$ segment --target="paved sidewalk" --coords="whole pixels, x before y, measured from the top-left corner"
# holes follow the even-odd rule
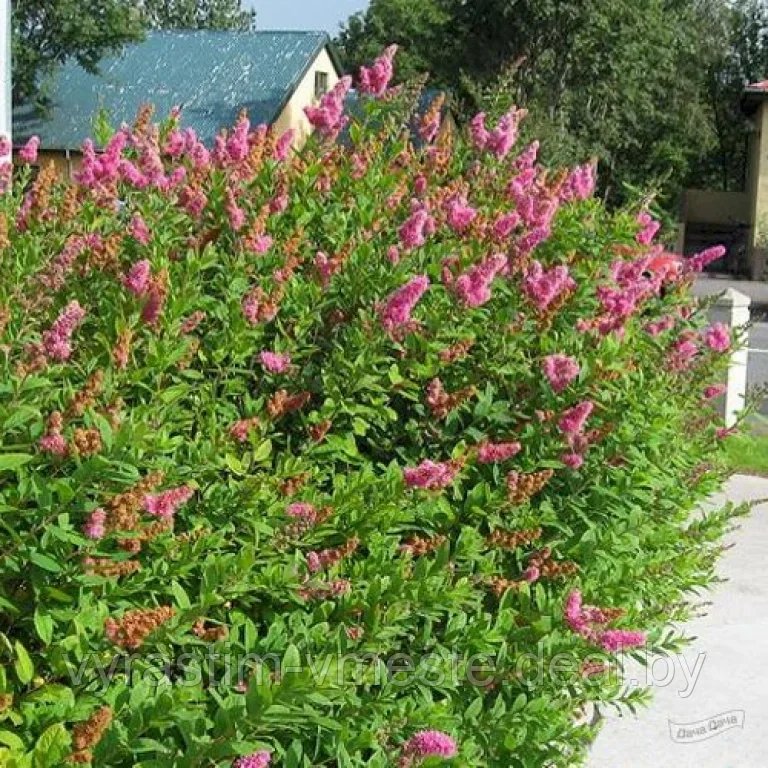
[[[662,660],[655,665],[653,678],[660,681],[669,670],[671,683],[654,687],[654,702],[635,717],[630,712],[621,718],[606,710],[606,720],[593,748],[587,768],[763,768],[768,765],[768,567],[768,503],[754,509],[751,516],[737,520],[739,527],[729,538],[737,545],[723,555],[717,570],[727,581],[716,586],[712,594],[701,597],[714,601],[707,615],[686,625],[687,634],[697,638],[673,664]],[[734,502],[768,498],[768,479],[736,475],[728,484],[725,495]],[[743,715],[743,725],[726,728],[730,721],[721,721],[711,737],[712,722],[727,713],[738,723]],[[700,724],[707,739],[690,732],[697,726],[687,725],[688,735],[681,735],[680,724]],[[646,673],[642,668],[632,668],[644,681]],[[696,660],[701,667],[696,678]]]

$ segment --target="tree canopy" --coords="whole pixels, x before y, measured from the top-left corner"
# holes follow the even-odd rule
[[[565,163],[597,155],[607,196],[621,199],[628,187],[653,187],[671,200],[685,184],[737,185],[742,177],[744,134],[737,106],[744,81],[766,71],[766,9],[762,0],[742,0],[736,4],[722,0],[587,0],[425,0],[417,5],[404,0],[373,0],[367,11],[350,18],[337,40],[349,66],[355,68],[383,46],[395,41],[402,47],[401,71],[406,77],[418,70],[429,70],[434,84],[451,90],[460,109],[468,113],[487,106],[485,97],[501,82],[509,99],[529,109],[531,126],[538,135],[546,135],[561,156],[552,159]],[[514,77],[503,76],[513,67]]]

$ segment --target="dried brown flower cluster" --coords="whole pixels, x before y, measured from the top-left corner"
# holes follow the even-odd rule
[[[536,528],[513,531],[507,531],[502,529],[498,529],[492,532],[486,539],[488,545],[492,547],[513,550],[528,545],[542,537],[542,528]]]
[[[319,423],[311,426],[310,426],[308,430],[312,440],[317,443],[322,442],[332,425],[332,421],[327,419]]]
[[[126,612],[121,620],[118,621],[110,617],[105,620],[105,633],[112,642],[122,648],[135,649],[140,647],[148,635],[164,624],[171,620],[175,614],[175,609],[169,606],[161,606],[154,609],[136,609]]]
[[[7,217],[4,213],[0,212],[0,251],[4,250],[10,247],[9,230]]]
[[[98,429],[90,428],[78,428],[74,430],[70,447],[72,451],[83,457],[88,457],[96,454],[100,452],[102,447],[101,435]]]
[[[475,395],[477,390],[473,385],[452,393],[447,392],[439,378],[435,378],[429,384],[427,388],[427,403],[432,414],[439,419],[445,419],[453,411]]]
[[[446,540],[446,536],[442,535],[438,535],[430,538],[424,538],[416,536],[400,545],[400,550],[415,557],[423,556],[440,548]]]
[[[78,723],[73,727],[72,736],[72,743],[75,751],[69,758],[70,762],[77,763],[88,763],[92,761],[91,749],[99,743],[112,722],[113,712],[109,706],[103,706],[91,715],[88,720]]]
[[[92,407],[103,390],[104,374],[103,370],[97,370],[89,376],[83,388],[76,392],[72,398],[65,412],[66,418],[71,418],[82,417],[88,408]]]
[[[218,625],[206,628],[206,623],[204,619],[199,619],[193,627],[193,633],[201,639],[207,642],[216,642],[225,639],[229,633],[228,627],[224,625]]]
[[[282,495],[286,497],[293,497],[306,483],[310,477],[310,472],[304,472],[282,481],[279,486],[279,490]]]
[[[276,392],[269,401],[267,405],[267,409],[271,418],[277,419],[289,413],[300,409],[309,402],[312,393],[306,392],[290,395],[287,390],[281,389]]]
[[[125,370],[129,363],[131,347],[133,336],[133,330],[128,327],[118,334],[117,340],[112,350],[112,359],[117,370]]]
[[[475,343],[473,339],[464,339],[442,350],[439,354],[440,360],[445,363],[449,364],[465,357],[469,352]]]
[[[108,558],[96,558],[86,557],[83,562],[84,568],[87,574],[103,576],[109,578],[119,577],[135,573],[141,569],[140,563],[134,560],[114,561]]]
[[[155,472],[149,474],[129,490],[114,497],[104,505],[107,512],[107,530],[112,531],[131,531],[137,529],[140,520],[139,511],[142,507],[145,495],[149,493],[163,481],[163,473]]]
[[[578,570],[578,565],[571,561],[556,561],[551,559],[552,553],[550,547],[545,547],[530,558],[529,563],[529,567],[537,570],[540,578],[553,579],[560,577],[566,577],[574,575]]]
[[[510,472],[507,476],[508,497],[511,503],[517,505],[523,504],[543,489],[549,481],[553,475],[553,470],[548,469],[537,472],[529,473],[523,473],[515,471]]]

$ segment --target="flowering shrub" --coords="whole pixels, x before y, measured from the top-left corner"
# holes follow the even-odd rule
[[[711,405],[732,339],[727,328],[707,325],[688,292],[692,274],[720,250],[683,261],[663,254],[647,211],[610,214],[592,197],[594,167],[552,173],[537,165],[537,145],[514,150],[521,110],[491,126],[476,118],[466,142],[439,131],[439,105],[413,120],[418,93],[388,88],[394,49],[363,75],[364,104],[354,118],[343,114],[346,78],[308,114],[319,131],[302,150],[243,117],[209,149],[174,115],[158,126],[143,112],[134,126],[121,128],[99,154],[87,143],[76,180],[66,183],[46,168],[29,184],[26,171],[0,203],[0,425],[0,761],[5,766],[55,766],[67,761],[107,766],[412,766],[444,762],[468,766],[577,765],[593,733],[576,715],[589,702],[633,703],[640,694],[623,694],[613,674],[623,650],[677,648],[668,623],[688,615],[685,593],[710,581],[729,510],[690,520],[694,505],[718,486],[718,419]]]

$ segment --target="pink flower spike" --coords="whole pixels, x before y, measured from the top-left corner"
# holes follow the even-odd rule
[[[42,334],[42,345],[45,355],[50,359],[58,361],[66,361],[72,354],[71,338],[74,331],[84,320],[86,313],[78,301],[74,300],[68,304],[49,329]]]
[[[232,768],[267,768],[271,761],[271,754],[267,751],[260,751],[250,755],[238,758],[232,763]]]
[[[558,423],[559,428],[564,434],[569,436],[578,434],[582,432],[587,420],[594,409],[594,404],[590,401],[585,401],[565,411],[562,415]]]
[[[390,45],[376,60],[370,68],[365,66],[361,67],[359,75],[359,85],[362,93],[376,97],[383,95],[387,89],[394,73],[393,60],[398,49],[398,45]]]
[[[391,294],[379,312],[380,321],[384,329],[389,333],[408,325],[411,321],[411,315],[416,305],[429,287],[430,283],[429,278],[425,275],[418,275]]]
[[[150,241],[151,237],[150,231],[142,217],[139,215],[135,215],[132,219],[129,228],[129,235],[140,244],[145,245]]]
[[[456,295],[465,307],[478,307],[487,303],[492,297],[490,286],[495,278],[507,268],[507,258],[502,255],[495,255],[475,265],[457,278],[454,285]]]
[[[105,524],[106,522],[106,513],[104,509],[98,508],[91,512],[83,528],[83,532],[86,537],[93,540],[98,540],[104,537],[106,530]]]
[[[275,374],[285,373],[290,368],[291,360],[290,355],[271,352],[265,350],[260,353],[259,358],[262,365],[268,372]]]
[[[427,459],[416,467],[403,468],[403,475],[406,485],[410,487],[432,490],[445,488],[453,482],[461,466],[456,462],[438,463]]]
[[[552,388],[556,393],[560,393],[579,375],[580,369],[578,362],[574,358],[560,354],[555,354],[545,358],[542,365],[542,369]]]
[[[704,395],[705,399],[713,399],[719,397],[725,393],[728,387],[724,384],[719,384],[707,387],[704,391]]]
[[[151,265],[149,261],[145,259],[133,264],[128,273],[122,278],[122,282],[125,288],[137,297],[143,296],[146,292],[149,286],[151,275]]]
[[[421,760],[431,757],[450,758],[455,757],[458,751],[457,745],[454,739],[446,733],[435,730],[425,730],[414,734],[404,745],[402,751],[403,756]]]
[[[721,323],[715,323],[704,331],[704,342],[709,348],[719,353],[723,353],[729,350],[731,346],[731,333],[728,327]]]
[[[567,453],[562,456],[561,459],[566,466],[573,470],[577,470],[583,466],[584,462],[584,457],[577,453]]]
[[[38,158],[38,153],[40,144],[40,140],[38,136],[32,136],[22,148],[19,152],[19,157],[22,162],[29,165],[36,163]]]
[[[613,653],[628,649],[639,647],[645,645],[646,641],[646,634],[640,631],[618,630],[604,630],[599,635],[599,643],[603,650]]]
[[[478,448],[477,458],[479,462],[485,464],[503,462],[517,455],[522,449],[520,442],[515,442],[498,443],[484,442]]]
[[[149,494],[144,497],[144,509],[150,514],[163,518],[172,518],[175,514],[178,508],[187,502],[194,494],[194,490],[186,486],[183,486],[156,494]]]

